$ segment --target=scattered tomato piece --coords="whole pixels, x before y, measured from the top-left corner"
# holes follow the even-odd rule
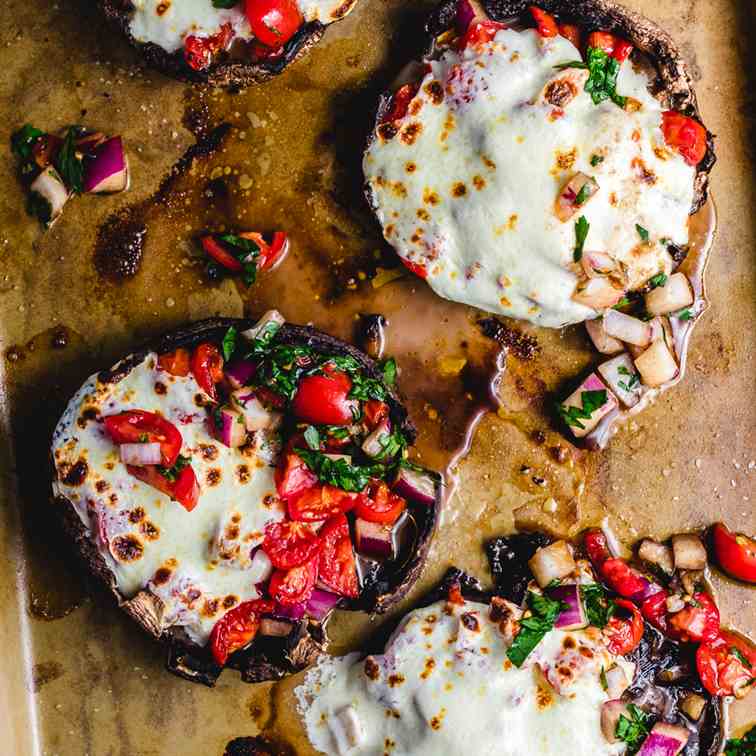
[[[142,410],[130,410],[103,418],[104,429],[115,444],[138,443],[159,443],[161,450],[161,459],[162,465],[168,468],[173,467],[178,458],[183,441],[180,431],[169,421],[160,415]]]
[[[578,49],[580,49],[582,36],[580,28],[576,24],[559,24],[558,27],[559,34],[567,39]]]
[[[308,525],[294,521],[270,522],[265,528],[265,536],[263,541],[262,548],[269,558],[274,567],[286,570],[301,565],[314,557],[320,550],[319,534],[315,533]]]
[[[360,494],[349,493],[329,485],[318,485],[306,490],[298,496],[288,499],[288,512],[292,520],[308,522],[316,522],[325,520],[340,513],[344,513],[353,509],[359,500]]]
[[[662,115],[662,129],[666,143],[680,153],[689,165],[697,165],[705,156],[707,149],[707,131],[698,121],[674,111],[664,111]]]
[[[191,370],[199,386],[213,401],[217,400],[216,384],[223,380],[223,359],[217,347],[209,343],[201,343],[194,351],[191,358]]]
[[[557,36],[559,32],[556,20],[552,14],[535,6],[530,5],[529,10],[535,22],[537,31],[540,36],[547,38]]]
[[[716,561],[721,568],[732,577],[750,583],[756,583],[756,540],[740,533],[733,533],[722,523],[717,523],[712,528],[711,535]]]
[[[303,564],[288,570],[276,570],[272,575],[268,589],[272,598],[281,604],[290,606],[304,602],[310,597],[314,588],[318,572],[318,555]]]
[[[199,500],[200,490],[196,476],[190,464],[179,471],[168,470],[154,466],[135,466],[127,465],[128,472],[133,476],[165,494],[180,504],[189,512],[195,508]]]
[[[191,35],[186,38],[184,49],[184,58],[187,64],[195,71],[203,71],[211,65],[216,54],[228,47],[234,35],[231,24],[224,24],[219,32],[214,35],[206,37]]]
[[[644,622],[640,611],[631,601],[624,599],[618,599],[614,603],[629,613],[629,618],[623,618],[616,615],[611,617],[607,625],[604,629],[604,634],[607,639],[607,647],[610,653],[617,655],[626,655],[635,649],[640,643],[644,630]]]
[[[696,662],[699,675],[704,686],[711,695],[723,696],[736,695],[742,698],[752,689],[756,680],[756,649],[745,638],[723,629],[717,637],[701,644],[696,652]]]
[[[297,418],[311,423],[329,425],[346,425],[352,423],[359,411],[359,402],[347,398],[353,384],[347,373],[328,368],[326,364],[323,375],[309,375],[300,380],[292,405],[292,409]]]
[[[402,257],[400,257],[402,263],[410,272],[419,277],[424,279],[427,278],[428,274],[427,270],[424,265],[417,263]]]
[[[409,83],[400,87],[394,94],[392,99],[391,106],[381,120],[381,123],[393,122],[402,118],[407,114],[409,105],[411,101],[415,96],[419,87],[417,83]]]
[[[271,48],[280,48],[293,37],[303,23],[303,19],[295,0],[245,0],[245,12],[255,38],[261,43]]]
[[[359,595],[359,582],[348,522],[346,517],[342,514],[338,514],[328,520],[319,531],[322,545],[319,562],[319,581],[339,595],[355,598]]]
[[[190,355],[189,350],[183,348],[179,348],[171,352],[165,353],[159,356],[158,361],[159,368],[175,376],[182,377],[188,376],[190,371]]]
[[[251,601],[244,602],[227,612],[214,626],[210,636],[209,643],[212,655],[217,663],[223,667],[231,654],[249,644],[258,632],[261,615],[274,611],[275,606],[272,601],[259,599]]]
[[[359,495],[355,512],[356,516],[368,521],[392,526],[406,509],[406,501],[400,496],[390,491],[386,483],[380,480],[372,480],[367,492]]]
[[[507,28],[505,24],[489,20],[482,21],[473,21],[470,25],[465,33],[457,42],[458,49],[463,50],[472,45],[480,45],[492,41],[499,30]]]
[[[668,620],[671,634],[674,638],[687,642],[700,642],[714,639],[719,634],[720,626],[720,615],[715,603],[706,593],[699,592],[693,595],[694,603],[688,605],[680,611],[670,614]]]
[[[275,478],[278,494],[284,501],[288,501],[298,496],[307,489],[317,486],[318,478],[307,466],[303,460],[295,452],[289,452],[282,459],[275,473]]]

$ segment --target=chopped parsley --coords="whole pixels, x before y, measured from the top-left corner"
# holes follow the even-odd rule
[[[600,679],[601,685],[603,690],[608,691],[608,682],[605,669],[602,664],[600,675]]]
[[[593,154],[590,159],[590,166],[595,167],[604,161],[604,157],[601,155],[597,154]]]
[[[651,278],[648,282],[651,288],[656,288],[662,286],[666,283],[668,278],[665,273],[659,273]]]
[[[179,455],[176,462],[173,467],[169,468],[161,466],[157,466],[157,471],[170,482],[176,482],[181,471],[185,468],[189,466],[191,462],[190,458]]]
[[[690,308],[686,308],[675,313],[676,317],[683,321],[688,321],[693,318],[693,314]]]
[[[31,159],[33,154],[33,148],[38,139],[44,136],[44,132],[28,124],[27,124],[12,134],[11,141],[12,151],[24,161]]]
[[[620,309],[627,306],[631,304],[631,300],[625,296],[620,299],[615,305],[613,305],[612,309]]]
[[[583,605],[586,613],[586,617],[590,625],[601,629],[607,625],[615,610],[616,605],[608,600],[603,586],[597,583],[580,585],[580,592]]]
[[[309,425],[304,432],[304,438],[310,450],[320,451],[320,434],[318,430],[315,426]]]
[[[637,753],[650,731],[649,725],[651,717],[637,706],[631,703],[627,706],[630,718],[620,715],[616,728],[615,734],[617,738],[627,743],[627,754],[631,755]]]
[[[394,358],[388,358],[382,363],[381,368],[384,382],[391,387],[396,380],[397,370],[396,362]]]
[[[80,195],[83,190],[83,156],[77,149],[76,142],[82,132],[81,126],[70,126],[55,161],[55,167],[69,190]]]
[[[586,427],[580,421],[584,419],[590,419],[594,412],[606,403],[607,399],[607,391],[604,389],[600,390],[581,391],[581,407],[573,406],[566,407],[563,403],[557,403],[557,412],[567,425],[576,427],[582,430]]]
[[[222,351],[225,361],[229,361],[232,357],[236,349],[237,337],[237,331],[234,326],[230,326],[224,335],[222,342]]]
[[[398,455],[402,454],[407,444],[407,440],[397,427],[389,434],[384,434],[379,437],[379,443],[381,447],[381,452],[374,457],[382,461],[395,458]]]
[[[554,67],[560,70],[570,68],[585,69],[589,71],[589,77],[584,87],[586,92],[590,94],[594,104],[597,105],[607,99],[624,109],[627,98],[618,94],[616,90],[617,81],[620,65],[618,61],[599,48],[588,47],[586,51],[586,62],[578,60],[560,64]]]
[[[579,262],[582,258],[583,250],[590,226],[584,216],[580,216],[575,225],[575,237],[576,241],[574,251],[573,258],[575,262]]]
[[[529,591],[527,598],[528,605],[532,612],[532,616],[520,620],[520,629],[513,642],[507,651],[507,657],[516,667],[520,667],[528,656],[543,638],[553,627],[556,619],[560,612],[565,610],[569,607],[563,602]]]
[[[724,756],[752,756],[756,751],[756,726],[753,726],[742,738],[734,739],[728,739],[725,746]]]
[[[643,242],[647,242],[649,239],[649,233],[647,229],[638,224],[635,224],[636,231]]]
[[[586,182],[580,189],[575,199],[575,204],[578,206],[582,206],[591,195],[590,190],[590,182]]]
[[[242,278],[247,287],[255,283],[257,272],[257,257],[259,256],[260,248],[254,241],[234,234],[224,234],[219,237],[220,241],[230,247],[230,251],[242,265]]]
[[[321,452],[296,448],[295,452],[301,457],[309,469],[316,474],[320,482],[334,486],[348,492],[360,492],[364,490],[372,477],[384,477],[387,471],[386,465],[378,464],[364,466],[354,465],[342,458],[334,459]]]
[[[631,371],[623,365],[621,365],[617,368],[617,372],[621,375],[625,376],[629,379],[627,381],[619,380],[618,385],[626,391],[632,391],[641,382],[638,373]]]

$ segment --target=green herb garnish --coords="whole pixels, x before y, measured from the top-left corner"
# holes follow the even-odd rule
[[[223,234],[219,238],[222,242],[231,247],[230,251],[242,265],[242,278],[247,287],[255,283],[257,272],[257,257],[259,256],[260,248],[254,241],[234,234]]]
[[[583,250],[590,226],[584,216],[580,216],[575,225],[575,237],[576,241],[573,256],[574,262],[578,262],[582,259]]]
[[[735,646],[731,646],[728,651],[734,656],[748,669],[752,669],[752,665],[745,655]]]
[[[69,190],[79,195],[83,190],[83,155],[77,150],[76,142],[83,130],[80,126],[70,126],[67,132],[55,162],[55,167]]]
[[[667,281],[668,276],[664,273],[659,273],[651,278],[648,282],[651,288],[656,288],[664,285]]]
[[[387,469],[385,465],[379,464],[364,466],[353,465],[345,459],[339,458],[334,459],[317,451],[296,448],[295,452],[301,457],[310,470],[316,474],[320,482],[334,486],[348,492],[362,492],[367,486],[371,477],[381,478],[385,476]]]
[[[554,67],[560,70],[568,68],[586,69],[590,72],[584,88],[591,96],[594,104],[597,105],[608,99],[624,109],[627,99],[616,92],[617,78],[620,68],[620,62],[599,48],[588,47],[586,51],[586,62],[578,60],[560,64]]]
[[[628,744],[626,753],[630,755],[637,753],[650,731],[649,725],[651,717],[634,704],[628,704],[628,710],[630,718],[620,715],[616,728],[615,735],[621,740]]]
[[[584,419],[590,419],[594,412],[606,403],[607,399],[607,391],[604,389],[600,390],[581,391],[581,401],[582,407],[572,406],[567,407],[563,404],[557,403],[557,411],[567,425],[582,429],[586,428],[580,421]]]
[[[581,597],[589,624],[598,628],[602,628],[606,626],[614,613],[616,605],[608,600],[603,586],[597,583],[593,583],[580,586]]]
[[[190,465],[192,459],[179,455],[176,462],[173,467],[169,468],[161,466],[157,466],[157,471],[170,482],[176,482],[181,471],[185,468]]]
[[[600,675],[600,680],[602,688],[606,691],[608,690],[608,682],[605,669],[602,664]]]
[[[310,450],[320,451],[320,435],[318,429],[310,424],[304,432],[304,438]]]
[[[224,335],[222,342],[222,351],[225,361],[228,362],[232,357],[236,349],[237,337],[237,331],[234,326],[230,326]]]
[[[396,362],[394,358],[388,358],[382,363],[381,368],[384,382],[391,387],[396,380],[397,370]]]
[[[693,315],[692,311],[688,308],[687,308],[680,311],[675,314],[676,317],[683,321],[688,321],[692,319]]]
[[[734,739],[728,739],[726,743],[724,752],[725,756],[752,756],[756,751],[756,726],[753,726],[742,738]]]
[[[576,196],[575,201],[575,205],[582,206],[585,202],[590,196],[590,182],[586,182],[581,188]]]
[[[625,381],[618,381],[618,385],[625,390],[629,392],[640,383],[640,379],[638,373],[631,371],[623,365],[620,365],[617,369],[618,374],[626,376],[629,380]]]
[[[11,141],[12,151],[23,160],[29,160],[33,154],[33,148],[38,139],[44,136],[44,132],[28,124],[27,124],[12,134]]]
[[[604,157],[601,155],[597,154],[593,154],[590,159],[590,165],[594,167],[595,167],[599,164],[604,161]]]
[[[528,605],[534,615],[520,620],[520,630],[507,652],[507,657],[516,667],[520,667],[532,651],[549,631],[553,628],[556,619],[560,612],[569,609],[568,605],[561,601],[529,591],[527,598]]]
[[[636,231],[643,242],[647,242],[649,239],[649,234],[648,230],[638,224],[635,224]]]

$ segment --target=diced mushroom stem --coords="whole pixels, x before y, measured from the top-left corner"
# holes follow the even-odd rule
[[[579,282],[572,296],[573,301],[596,310],[602,310],[613,307],[624,296],[625,292],[616,281],[610,277],[595,277],[583,279]]]
[[[560,221],[566,222],[587,203],[589,199],[597,193],[599,186],[594,178],[582,172],[577,172],[562,188],[556,200],[555,207],[555,212]]]
[[[667,314],[689,307],[694,301],[693,292],[689,281],[685,274],[679,272],[670,276],[664,284],[653,289],[646,294],[645,299],[646,310],[653,316]]]
[[[658,567],[668,574],[672,574],[674,570],[674,565],[672,551],[669,546],[660,543],[652,539],[643,539],[638,550],[638,556],[644,561]]]
[[[48,166],[37,177],[30,186],[31,195],[30,205],[34,213],[42,223],[50,227],[61,214],[64,206],[69,198],[70,194],[58,172],[52,166]]]
[[[646,386],[657,387],[675,378],[678,373],[678,366],[675,359],[665,341],[660,339],[656,341],[635,359],[635,364],[641,375],[642,381]]]
[[[566,399],[559,406],[559,414],[567,425],[574,436],[579,438],[588,434],[599,422],[603,417],[617,407],[617,399],[606,387],[594,372]]]
[[[627,706],[623,701],[615,699],[607,701],[601,706],[601,729],[605,739],[610,743],[616,743],[620,741],[616,735],[617,725],[622,715],[631,721],[632,718]]]
[[[541,588],[546,588],[554,579],[559,580],[571,574],[577,568],[569,545],[564,540],[559,540],[545,547],[539,548],[533,557],[529,560],[528,565],[533,573],[536,580]]]
[[[622,352],[624,348],[622,342],[606,333],[603,324],[603,318],[599,317],[585,322],[585,326],[589,336],[597,350],[601,353],[610,355]]]
[[[366,735],[360,719],[354,706],[349,705],[342,709],[336,714],[329,718],[328,723],[339,756],[343,756],[348,753],[354,748],[365,743]]]
[[[694,570],[704,570],[707,564],[707,557],[706,550],[700,538],[694,534],[679,534],[672,537],[672,546],[674,558],[674,564],[677,569]]]
[[[704,575],[703,570],[683,570],[680,574],[680,579],[684,589],[688,595],[692,595],[700,590]]]
[[[639,375],[629,354],[623,353],[600,365],[598,371],[606,383],[625,406],[631,407],[638,403],[643,392],[643,387]]]
[[[676,594],[672,594],[667,597],[666,602],[666,608],[669,613],[676,613],[684,609],[686,605],[681,596]]]
[[[652,328],[648,323],[639,319],[616,310],[609,310],[604,315],[604,328],[609,335],[624,342],[638,346],[644,347],[650,345],[652,338]]]
[[[701,696],[695,693],[689,693],[681,702],[680,707],[687,716],[694,721],[698,721],[701,716],[706,705],[706,700]]]
[[[628,688],[630,683],[624,670],[621,666],[617,665],[605,672],[605,676],[607,685],[607,695],[612,699],[618,699],[624,692]]]

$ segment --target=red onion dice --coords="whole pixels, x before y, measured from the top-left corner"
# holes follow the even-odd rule
[[[224,407],[219,411],[220,427],[216,427],[216,435],[223,444],[231,448],[237,448],[243,445],[246,440],[246,427],[243,415],[238,411],[229,407]]]
[[[689,738],[689,731],[683,727],[662,722],[658,722],[644,741],[637,756],[677,756],[685,746]]]
[[[238,389],[248,384],[256,372],[256,364],[247,360],[237,360],[227,365],[224,369],[224,374],[233,389]]]
[[[387,417],[367,436],[362,445],[362,450],[371,458],[377,459],[383,456],[385,452],[387,440],[391,433],[391,422]]]
[[[550,598],[564,602],[569,608],[562,611],[557,617],[555,623],[555,627],[564,630],[575,630],[584,628],[588,624],[580,596],[580,586],[576,584],[565,584],[545,591]]]
[[[457,30],[460,34],[466,32],[470,25],[475,20],[484,20],[488,17],[486,13],[475,0],[458,0],[455,22]]]
[[[322,621],[335,607],[340,602],[340,597],[333,593],[317,588],[315,588],[305,605],[305,612],[313,619],[317,621]]]
[[[371,522],[358,518],[355,523],[356,549],[359,554],[370,558],[381,559],[394,559],[395,551],[393,536],[393,530],[391,526]]]
[[[125,464],[137,466],[160,465],[162,458],[160,444],[156,442],[152,443],[129,443],[121,444],[119,448],[121,461]]]
[[[106,140],[97,146],[91,156],[87,158],[84,168],[83,190],[87,193],[115,193],[123,191],[129,187],[129,168],[121,137],[116,136]]]
[[[400,495],[410,500],[432,506],[436,501],[438,486],[437,479],[431,474],[427,472],[421,472],[402,465],[399,469],[396,477],[392,485],[394,491]]]
[[[305,614],[305,602],[297,604],[287,605],[277,603],[273,613],[276,618],[288,619],[297,622],[303,618]]]

